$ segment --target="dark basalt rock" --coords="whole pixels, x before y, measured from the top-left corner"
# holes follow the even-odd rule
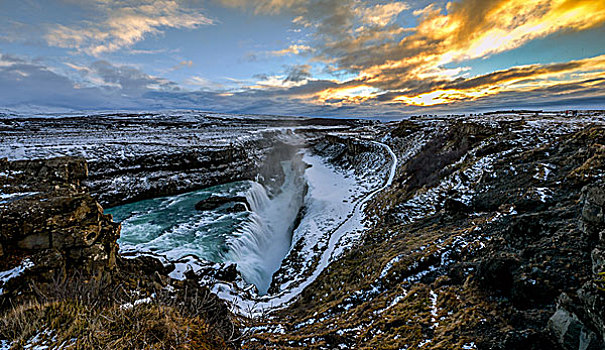
[[[86,178],[87,172],[86,162],[82,159],[67,157],[33,161],[0,162],[0,172],[15,174],[4,179],[12,191],[18,190],[34,194],[0,204],[0,243],[4,252],[0,270],[6,270],[20,263],[24,257],[29,257],[31,264],[25,271],[21,278],[30,282],[34,281],[42,290],[60,272],[64,274],[76,270],[80,273],[91,276],[100,276],[112,273],[116,268],[118,246],[116,242],[120,231],[120,224],[114,223],[111,215],[104,214],[101,207],[80,185],[80,181]],[[4,293],[0,298],[6,300],[17,295],[22,296],[27,295],[27,284],[18,278],[9,280]]]
[[[218,270],[214,277],[220,280],[228,282],[232,282],[236,280],[239,274],[238,275],[237,266],[234,264],[230,264],[228,265],[222,269]]]
[[[593,280],[585,283],[577,292],[577,301],[573,301],[566,294],[562,295],[556,312],[549,321],[549,328],[556,337],[564,349],[605,349],[605,296],[604,259],[605,241],[603,233],[605,228],[605,219],[603,215],[605,207],[605,183],[600,181],[592,185],[586,186],[582,191],[581,225],[586,239],[593,247],[591,254]]]
[[[451,216],[462,216],[467,215],[470,211],[471,213],[471,208],[462,202],[451,198],[449,198],[445,200],[444,205],[444,209],[447,214]]]
[[[605,347],[605,343],[599,335],[581,321],[575,313],[567,310],[569,308],[574,308],[574,304],[567,295],[563,294],[559,301],[557,310],[548,321],[548,329],[561,347],[566,350],[600,350]]]
[[[477,272],[477,276],[479,283],[490,290],[499,292],[503,295],[509,295],[513,286],[513,272],[519,265],[519,260],[515,255],[502,253],[495,256],[484,259],[480,264]]]
[[[235,202],[237,203],[233,203],[233,205],[229,206],[224,210],[229,213],[235,213],[247,211],[249,210],[247,205],[245,203],[239,202]]]
[[[400,122],[399,122],[395,128],[391,131],[391,135],[394,137],[405,137],[417,131],[423,127],[421,125],[410,120],[404,120]]]
[[[232,197],[216,196],[212,196],[208,198],[198,202],[195,206],[195,210],[202,211],[215,210],[220,207],[229,205],[226,209],[226,211],[231,212],[247,211],[249,207],[249,204],[246,197]]]

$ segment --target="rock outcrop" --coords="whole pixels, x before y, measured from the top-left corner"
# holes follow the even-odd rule
[[[583,285],[572,298],[566,294],[560,295],[557,311],[549,321],[549,327],[563,348],[569,350],[601,349],[605,348],[605,263],[604,259],[605,243],[605,184],[602,180],[598,182],[585,187],[582,192],[581,226],[585,236],[584,238],[592,248],[591,253],[591,263],[592,278]]]
[[[0,173],[4,174],[0,186],[11,191],[3,194],[5,198],[0,205],[0,240],[2,263],[0,270],[5,270],[15,267],[10,265],[27,258],[31,263],[21,277],[39,284],[48,284],[59,274],[64,274],[74,270],[90,276],[100,276],[115,269],[118,246],[116,241],[119,236],[120,224],[113,222],[111,215],[105,215],[100,205],[82,188],[81,183],[88,175],[87,165],[84,159],[64,157],[46,160],[9,162],[5,160],[0,161]],[[6,281],[1,298],[5,300],[23,292],[22,288],[28,285],[17,278]]]
[[[68,344],[75,348],[106,348],[127,349],[131,348],[176,346],[180,344],[208,349],[229,349],[238,347],[240,334],[226,305],[196,280],[188,279],[177,281],[167,276],[175,266],[164,266],[158,259],[143,256],[131,259],[119,257],[117,240],[120,234],[120,224],[114,222],[82,184],[88,174],[86,161],[80,158],[62,157],[43,160],[13,161],[0,161],[0,267],[0,341],[15,348],[37,346],[62,347]],[[79,334],[83,329],[96,333],[86,336]],[[228,279],[233,272],[233,267],[224,271]],[[112,343],[120,333],[120,342]],[[135,327],[140,334],[133,334]]]

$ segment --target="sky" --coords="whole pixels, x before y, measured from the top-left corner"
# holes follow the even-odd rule
[[[285,115],[396,118],[404,115],[463,113],[508,109],[605,109],[605,0],[462,0],[458,1],[292,0],[18,0],[0,0],[0,107],[17,110],[125,110],[193,109],[216,112]]]

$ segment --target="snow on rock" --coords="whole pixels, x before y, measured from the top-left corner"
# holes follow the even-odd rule
[[[32,261],[28,257],[21,262],[21,264],[9,270],[4,271],[0,272],[0,295],[4,294],[2,286],[4,286],[8,281],[21,275],[25,271],[32,268],[34,265]]]

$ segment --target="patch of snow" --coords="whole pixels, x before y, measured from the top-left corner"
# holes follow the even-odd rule
[[[547,181],[550,174],[555,167],[554,165],[545,163],[540,163],[538,167],[536,167],[536,172],[533,178],[540,181]]]
[[[135,306],[142,304],[150,304],[155,296],[155,294],[152,294],[152,296],[140,299],[135,300],[133,303],[126,303],[121,305],[120,308],[120,309],[124,310],[128,310],[131,309]]]
[[[541,202],[545,202],[552,197],[550,193],[552,193],[552,192],[549,188],[543,187],[538,187],[534,189],[535,193],[539,196]]]
[[[40,332],[36,334],[26,342],[26,343],[23,347],[23,349],[39,350],[43,350],[50,349],[50,344],[55,343],[57,340],[56,336],[52,330],[45,329]]]
[[[25,271],[33,267],[34,265],[32,261],[28,257],[21,262],[21,264],[12,269],[0,272],[0,286],[4,286],[8,281],[21,275]],[[3,288],[0,288],[0,295],[4,294]]]
[[[380,274],[380,277],[381,279],[387,276],[388,273],[396,263],[400,261],[403,256],[403,254],[401,254],[392,259],[387,263],[383,269]]]
[[[437,303],[438,295],[432,290],[430,290],[430,294],[431,308],[430,312],[432,317],[431,316],[431,320],[432,324],[430,328],[433,329],[439,326],[439,322],[437,320],[438,312]]]
[[[38,192],[26,192],[8,193],[4,193],[0,192],[0,204],[6,203],[22,198],[38,194]]]
[[[431,343],[433,341],[430,339],[426,339],[424,340],[418,344],[418,347],[423,347]]]
[[[381,310],[376,311],[375,314],[381,314],[386,311],[387,311],[398,304],[400,302],[406,297],[408,293],[407,290],[404,289],[402,293],[402,294],[396,296],[390,304],[385,308]]]
[[[0,350],[10,350],[12,346],[12,342],[7,340],[0,340]]]

